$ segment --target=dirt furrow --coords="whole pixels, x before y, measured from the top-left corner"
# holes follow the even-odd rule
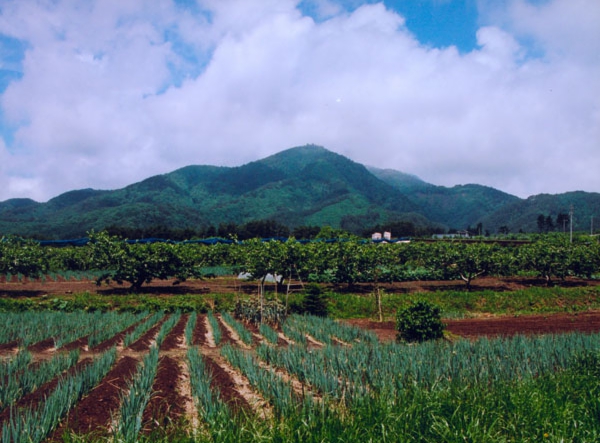
[[[206,364],[213,377],[211,385],[220,393],[221,399],[231,407],[234,412],[242,409],[251,410],[259,416],[265,418],[272,416],[272,411],[269,403],[253,389],[246,377],[241,374],[238,370],[234,368],[220,355],[219,351],[212,348],[200,348]]]
[[[121,395],[124,391],[136,372],[139,361],[133,357],[125,356],[120,358],[99,384],[71,410],[66,418],[54,432],[48,441],[55,442],[63,442],[63,436],[68,434],[85,435],[89,437],[105,437],[110,435],[109,430],[112,419],[117,415],[120,405]]]
[[[170,432],[177,427],[185,416],[184,404],[190,399],[185,398],[180,392],[178,387],[181,376],[181,369],[178,361],[171,357],[167,356],[162,356],[159,360],[156,376],[152,388],[152,395],[143,413],[141,434],[161,439],[167,438]]]
[[[4,409],[0,414],[0,427],[5,422],[10,421],[11,412],[20,409],[29,408],[33,410],[39,407],[45,400],[55,389],[60,381],[61,380],[83,370],[88,365],[92,363],[92,358],[87,358],[82,360],[62,374],[56,377],[50,381],[42,385],[34,391],[22,397],[14,404]]]

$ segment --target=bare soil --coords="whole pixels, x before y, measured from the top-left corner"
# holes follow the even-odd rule
[[[116,295],[129,293],[129,288],[127,284],[119,285],[115,283],[98,285],[92,280],[66,280],[58,278],[57,281],[37,279],[35,280],[23,279],[19,282],[16,278],[8,282],[0,282],[0,297],[20,297],[55,296],[87,292],[102,295]],[[256,294],[258,290],[257,283],[241,281],[235,277],[200,280],[190,280],[175,284],[175,280],[156,280],[142,286],[143,294],[162,295],[225,293],[239,293]],[[472,290],[512,291],[533,286],[545,286],[547,282],[543,279],[531,277],[483,277],[473,280],[471,286]],[[464,290],[465,284],[462,280],[454,281],[421,281],[399,282],[380,285],[389,293],[405,293],[424,292],[447,289],[452,290]],[[584,286],[600,286],[600,281],[571,278],[566,279],[553,281],[552,284],[563,287]],[[346,285],[330,285],[331,289],[341,292],[347,291],[369,293],[373,292],[373,284],[355,284],[350,286]],[[302,289],[302,285],[296,281],[290,288],[297,291]],[[276,284],[267,284],[266,291],[276,291]]]
[[[179,389],[186,346],[199,346],[213,375],[213,387],[234,410],[256,411],[255,402],[249,400],[233,373],[226,365],[216,349],[208,346],[206,319],[204,315],[199,315],[191,344],[186,344],[183,335],[188,316],[186,314],[166,338],[161,349],[160,364],[153,389],[155,393],[144,415],[144,429],[146,434],[166,429],[186,415],[184,405],[191,400]],[[118,361],[102,382],[80,401],[48,441],[60,441],[67,431],[81,435],[109,436],[111,422],[118,412],[120,397],[133,376],[143,353],[147,351],[162,323],[159,323],[130,347],[120,351]],[[600,311],[588,311],[572,314],[492,317],[447,321],[447,330],[453,335],[471,338],[483,336],[560,333],[572,331],[600,332]],[[117,285],[97,287],[94,282],[66,281],[49,282],[33,281],[13,282],[0,284],[0,297],[16,297],[66,294],[87,291],[102,294],[126,293],[127,289]],[[227,293],[243,291],[256,294],[257,289],[254,284],[241,285],[237,280],[214,280],[185,282],[177,286],[161,281],[153,282],[144,292],[163,295],[182,294]],[[491,289],[497,291],[517,290],[530,286],[544,286],[545,282],[538,279],[502,279],[485,278],[474,281],[473,289]],[[387,292],[403,293],[420,292],[442,289],[464,289],[463,282],[408,282],[386,287]],[[374,331],[382,341],[396,340],[395,322],[378,322],[359,319],[347,321],[353,324]],[[54,387],[50,382],[19,401],[16,407],[37,406]],[[34,344],[28,348],[30,352],[46,355],[84,345],[84,341],[74,342],[57,351],[53,342],[47,341]],[[71,370],[78,370],[99,352],[120,342],[125,334],[124,330],[120,335],[92,350],[82,352],[82,361]],[[566,286],[592,286],[600,283],[591,281],[568,280],[558,284]],[[14,342],[0,347],[0,354],[6,355],[15,351],[19,344]],[[222,342],[236,344],[228,329],[221,326]],[[373,289],[368,285],[355,285],[351,291],[369,293]],[[6,421],[10,413],[8,407],[0,415],[0,424]],[[346,290],[345,286],[334,289],[342,291]],[[253,334],[258,334],[258,329],[252,328]]]
[[[510,336],[518,334],[530,335],[539,334],[565,333],[575,331],[592,333],[600,331],[600,311],[589,311],[575,314],[565,314],[514,316],[507,316],[452,320],[446,320],[447,330],[451,335],[473,338],[481,336]],[[379,322],[361,319],[347,320],[351,324],[374,331],[382,342],[396,340],[397,332],[394,321]]]

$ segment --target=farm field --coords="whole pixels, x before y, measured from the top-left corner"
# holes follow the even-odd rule
[[[599,441],[600,427],[597,416],[597,399],[600,394],[600,314],[594,311],[531,316],[447,319],[451,339],[415,345],[395,343],[394,323],[357,319],[339,321],[294,315],[279,327],[245,325],[219,313],[77,312],[1,313],[3,328],[0,351],[3,384],[0,417],[2,441],[465,441]]]
[[[114,283],[97,286],[93,280],[59,277],[1,280],[0,301],[21,301],[25,307],[47,302],[55,311],[3,312],[0,316],[3,327],[0,333],[0,421],[3,442],[132,441],[431,441],[599,441],[598,399],[600,395],[600,286],[597,280],[568,278],[547,289],[542,279],[519,277],[484,277],[476,280],[467,294],[461,281],[412,281],[383,285],[385,322],[377,322],[371,284],[323,285],[330,293],[332,312],[339,320],[293,315],[280,325],[256,325],[239,322],[226,314],[236,297],[253,297],[258,291],[257,283],[228,278],[189,280],[173,286],[173,281],[152,281],[139,296],[129,294],[127,288]],[[409,300],[430,298],[446,307],[447,340],[413,345],[397,343],[393,311]],[[184,313],[175,309],[127,310],[122,307],[144,298],[155,300],[185,300]],[[77,303],[91,302],[91,312],[82,311]],[[275,285],[268,287],[267,297],[274,297]]]

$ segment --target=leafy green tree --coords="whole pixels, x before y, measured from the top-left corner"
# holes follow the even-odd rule
[[[326,257],[323,264],[327,266],[335,283],[346,284],[350,287],[354,284],[360,281],[362,275],[360,265],[359,259],[362,253],[362,246],[357,241],[351,240],[324,244]]]
[[[560,213],[557,215],[556,222],[556,227],[558,231],[562,232],[566,232],[569,226],[570,220],[569,214],[565,213]]]
[[[554,230],[554,226],[553,221],[551,215],[547,215],[545,221],[545,232],[549,232],[553,230]]]
[[[470,290],[472,281],[476,278],[487,273],[493,273],[497,268],[497,263],[501,254],[498,247],[480,242],[473,243],[457,242],[440,242],[432,243],[425,251],[424,263],[433,270],[440,270],[444,279],[460,278],[465,282],[467,290]]]
[[[288,227],[273,220],[254,220],[256,221],[251,221],[242,226],[240,225],[238,234],[239,238],[243,240],[253,238],[287,237],[289,236],[290,232]]]
[[[587,278],[591,278],[595,275],[600,273],[600,244],[597,242],[593,242],[586,244],[581,243],[572,245],[570,252],[569,269],[570,272],[577,276]]]
[[[46,246],[44,249],[48,262],[49,271],[86,271],[91,269],[91,263],[87,248],[75,246],[61,247],[58,248]]]
[[[317,226],[297,226],[292,231],[292,236],[297,239],[314,239],[320,232],[321,228]]]
[[[92,263],[92,267],[104,272],[97,280],[97,284],[113,281],[120,283],[129,282],[131,292],[139,292],[143,283],[149,283],[154,279],[164,280],[175,277],[179,282],[191,277],[201,277],[200,269],[201,265],[197,256],[181,254],[182,246],[170,243],[129,243],[117,237],[111,236],[105,232],[93,233],[89,234],[90,242],[87,247]]]
[[[564,279],[568,274],[570,263],[570,248],[567,240],[561,237],[545,237],[531,244],[521,246],[518,255],[518,260],[519,266],[522,270],[531,271],[544,278],[548,286],[551,285],[553,276]]]
[[[510,230],[507,225],[503,225],[498,228],[498,233],[504,235],[505,235],[509,234]]]
[[[5,274],[16,275],[20,274],[27,277],[36,277],[48,271],[48,261],[46,253],[39,243],[33,240],[28,240],[12,236],[0,238],[0,273]]]
[[[284,247],[280,241],[263,241],[257,238],[253,238],[245,241],[236,248],[238,254],[237,261],[243,270],[259,281],[259,291],[260,313],[262,319],[264,300],[265,284],[269,275],[275,278],[282,275],[281,273],[283,265]]]
[[[331,239],[348,239],[352,237],[352,234],[342,229],[337,229],[327,225],[322,227],[318,233],[315,238],[318,239],[328,240]]]
[[[537,224],[538,232],[541,233],[545,232],[545,225],[546,227],[545,217],[543,214],[539,214],[537,218]]]
[[[359,265],[359,270],[363,281],[369,281],[374,283],[375,288],[374,292],[378,311],[379,321],[383,323],[382,293],[381,282],[389,282],[393,280],[393,268],[397,257],[394,253],[393,249],[396,245],[384,243],[368,243],[361,246],[361,250],[357,257]]]

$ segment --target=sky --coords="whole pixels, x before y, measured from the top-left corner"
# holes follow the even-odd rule
[[[100,0],[0,0],[0,201],[21,197],[44,201],[75,188],[115,189],[189,165],[238,166],[296,146],[315,143],[361,164],[410,173],[432,184],[447,186],[475,183],[492,187],[523,198],[542,193],[554,194],[579,190],[600,193],[600,0]]]

